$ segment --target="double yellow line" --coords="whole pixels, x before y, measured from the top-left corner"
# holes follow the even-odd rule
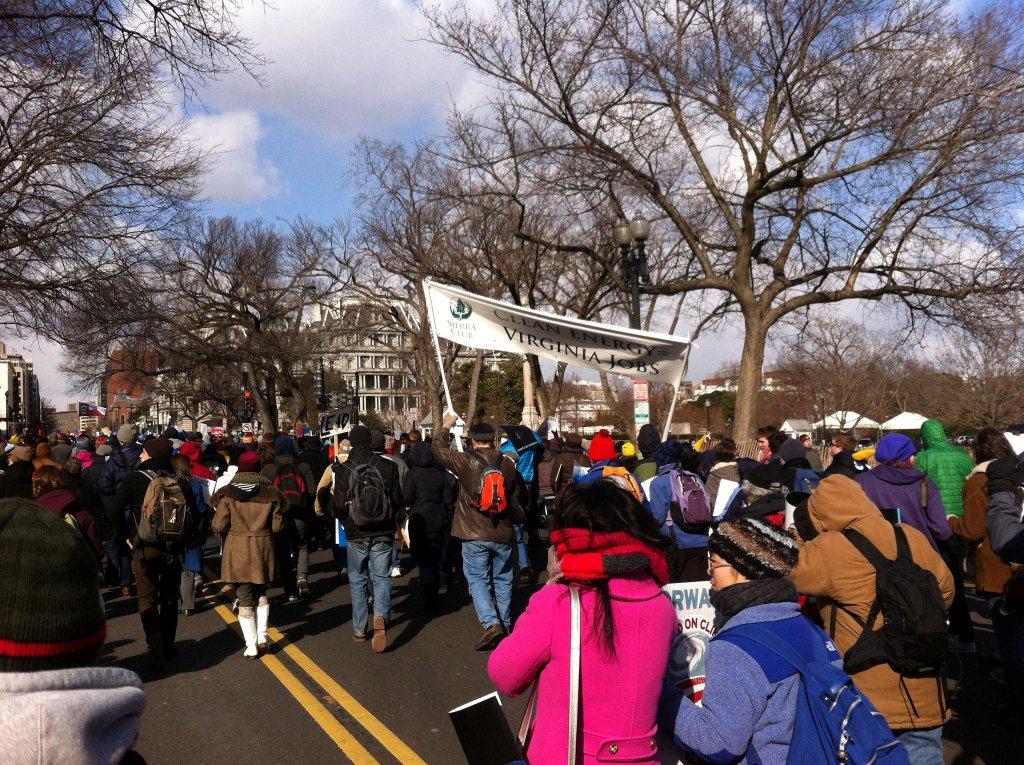
[[[427,765],[424,761],[395,734],[276,628],[271,627],[267,629],[268,637],[357,722],[403,765]],[[268,653],[260,659],[286,690],[290,693],[347,757],[357,765],[379,765],[379,761],[366,749],[275,655]],[[236,615],[222,602],[214,608],[222,619],[240,633]],[[219,599],[231,590],[217,581],[213,586],[220,586]]]

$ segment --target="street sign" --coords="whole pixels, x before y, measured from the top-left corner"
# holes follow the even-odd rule
[[[350,409],[343,409],[329,412],[321,413],[319,422],[321,437],[335,436],[349,431],[353,417]]]
[[[79,417],[89,417],[90,415],[91,406],[89,403],[79,402],[78,405],[78,411]]]
[[[223,427],[214,426],[209,428],[210,435],[218,436],[223,436],[225,431]]]
[[[647,380],[637,379],[633,379],[633,388],[634,402],[649,402],[649,383]]]
[[[649,402],[636,402],[634,405],[634,420],[638,427],[650,422]]]
[[[241,424],[241,429],[243,433],[252,433],[254,428],[252,422],[245,422]]]

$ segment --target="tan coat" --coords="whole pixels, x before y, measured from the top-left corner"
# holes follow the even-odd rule
[[[283,508],[285,501],[279,490],[263,481],[256,493],[247,499],[238,499],[234,485],[237,475],[231,484],[219,490],[210,500],[216,509],[212,525],[214,533],[225,537],[221,571],[222,580],[229,583],[271,584],[277,576],[273,534],[281,532],[284,521]],[[239,474],[256,480],[256,474]]]
[[[1011,577],[1011,569],[993,550],[989,541],[986,527],[988,503],[987,476],[985,472],[990,462],[986,462],[977,466],[968,478],[963,490],[963,518],[949,516],[949,523],[952,533],[969,542],[981,542],[973,552],[974,572],[976,588],[980,592],[996,594],[1002,593],[1005,586]]]
[[[840,532],[847,528],[856,529],[875,545],[884,556],[895,558],[896,543],[893,529],[855,481],[838,474],[823,480],[807,504],[811,523],[819,530],[819,536],[802,545],[798,564],[789,575],[800,593],[822,599],[822,618],[827,631],[832,632],[833,614],[835,623],[833,638],[841,652],[850,650],[862,630],[846,609],[863,621],[876,597],[874,568]],[[885,717],[893,730],[932,728],[943,724],[950,716],[943,688],[937,678],[902,678],[886,663],[853,675],[856,684]],[[953,599],[953,577],[924,535],[909,526],[903,525],[914,562],[935,575],[947,610]],[[883,623],[880,614],[876,628]]]

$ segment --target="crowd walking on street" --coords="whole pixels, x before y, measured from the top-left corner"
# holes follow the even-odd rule
[[[816,448],[767,426],[760,431],[756,458],[742,457],[734,440],[709,433],[697,444],[641,427],[636,441],[513,426],[473,423],[460,444],[449,413],[434,434],[394,437],[358,424],[327,442],[312,434],[232,437],[180,432],[142,433],[131,424],[106,432],[7,440],[0,478],[0,531],[6,547],[31,553],[3,558],[0,697],[0,751],[15,751],[32,734],[41,752],[77,745],[83,762],[141,762],[132,748],[145,704],[142,684],[131,672],[93,666],[105,633],[101,592],[136,603],[153,673],[174,673],[178,622],[196,612],[199,593],[227,586],[242,636],[241,658],[255,659],[273,652],[274,605],[314,597],[309,584],[310,551],[331,548],[338,583],[351,591],[351,638],[378,653],[389,651],[393,577],[416,567],[423,618],[444,618],[441,605],[462,586],[469,594],[482,634],[467,650],[491,652],[487,670],[495,688],[508,696],[532,695],[523,730],[524,757],[531,763],[658,762],[668,746],[695,763],[829,761],[833,741],[849,748],[849,762],[941,763],[943,727],[952,716],[946,666],[952,655],[978,651],[968,600],[971,589],[991,617],[1007,716],[1019,715],[1024,676],[1023,532],[1005,510],[1024,489],[1024,463],[1000,429],[981,429],[970,452],[949,443],[939,422],[925,422],[919,434],[887,434],[865,454],[850,433],[836,432],[822,450],[824,465],[807,457]],[[696,698],[666,673],[681,627],[665,585],[708,582],[715,620],[704,660],[705,690]],[[28,731],[17,703],[48,692],[41,714],[73,733],[73,742]],[[519,586],[533,593],[521,614],[512,607]],[[80,701],[58,702],[75,688],[91,689]]]

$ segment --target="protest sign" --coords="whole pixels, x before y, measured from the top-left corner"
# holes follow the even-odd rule
[[[348,432],[351,426],[352,416],[351,410],[346,409],[322,413],[319,420],[319,426],[321,437],[325,438],[342,434]]]
[[[663,589],[670,598],[676,610],[681,632],[674,641],[670,654],[666,681],[675,682],[693,702],[699,702],[704,693],[706,664],[708,645],[714,633],[714,610],[710,602],[710,582],[676,583],[666,585]]]
[[[467,347],[523,354],[530,354],[598,370],[666,383],[677,386],[685,373],[691,343],[687,338],[608,325],[531,309],[426,280],[423,287],[429,304],[433,331],[438,336]]]

